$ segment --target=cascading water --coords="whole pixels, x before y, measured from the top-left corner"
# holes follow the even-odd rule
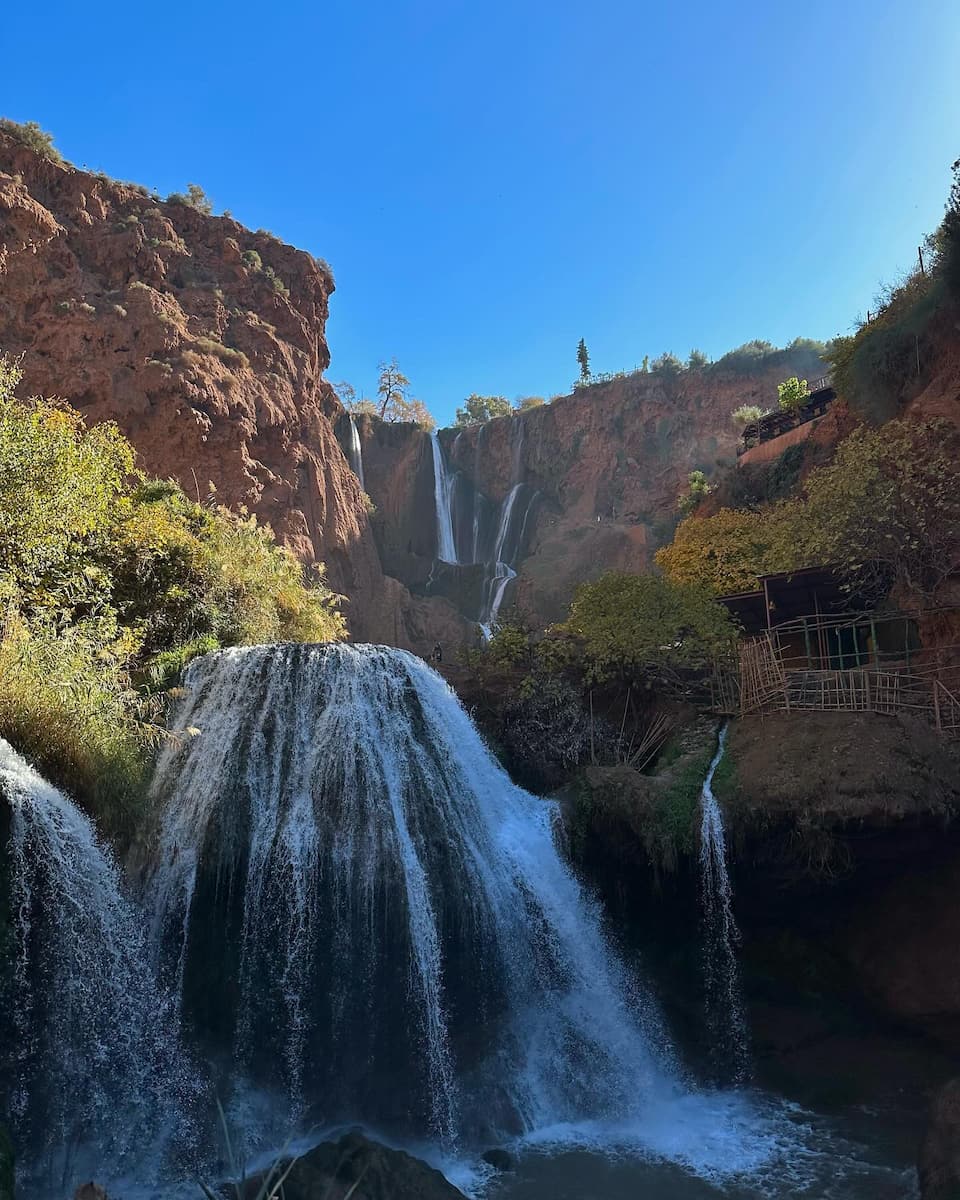
[[[438,534],[437,547],[437,558],[444,562],[455,564],[459,563],[454,535],[452,512],[452,490],[454,477],[448,473],[446,463],[436,430],[430,434],[433,463],[435,507]]]
[[[166,1146],[175,1147],[179,1159],[196,1140],[190,1108],[197,1091],[196,1080],[174,1034],[170,1000],[146,966],[144,931],[135,908],[122,896],[118,867],[96,837],[90,821],[61,793],[41,778],[0,738],[0,794],[11,810],[9,849],[13,946],[11,1055],[3,1075],[11,1081],[10,1113],[23,1167],[21,1181],[29,1192],[71,1194],[75,1185],[94,1173],[103,1183],[133,1173],[143,1183],[159,1170]]]
[[[450,1145],[591,1122],[630,1122],[676,1103],[685,1094],[653,1001],[629,981],[605,942],[597,913],[556,850],[553,828],[557,808],[511,785],[444,681],[413,655],[379,646],[268,646],[219,652],[191,664],[174,726],[200,732],[163,750],[154,789],[163,812],[159,852],[147,892],[159,957],[178,964],[185,1018],[201,1033],[210,1033],[204,1005],[233,1013],[226,1034],[235,1073],[288,1096],[289,1119],[362,1120],[401,1136],[428,1136]]]
[[[717,747],[702,788],[700,800],[700,846],[701,890],[704,930],[704,970],[707,1019],[716,1069],[725,1082],[744,1083],[749,1075],[749,1049],[736,952],[739,935],[732,909],[732,890],[727,869],[723,820],[721,811],[712,789],[713,778],[724,753],[728,730],[725,724],[720,733]]]
[[[350,413],[349,418],[349,454],[350,466],[360,483],[361,488],[365,490],[365,483],[362,450],[362,446],[354,415]]]
[[[438,532],[437,556],[440,561],[455,565],[482,565],[484,569],[480,587],[477,620],[485,639],[489,640],[509,584],[517,576],[515,565],[523,549],[527,523],[540,493],[525,484],[515,481],[498,509],[460,473],[449,469],[438,435],[435,430],[431,435],[436,520]],[[512,474],[515,480],[519,480],[524,434],[520,420],[520,434],[514,438]],[[483,426],[477,432],[474,468],[478,468]],[[459,443],[459,433],[453,447]]]

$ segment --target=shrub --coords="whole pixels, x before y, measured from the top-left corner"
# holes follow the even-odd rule
[[[516,402],[516,409],[520,412],[525,412],[543,406],[546,402],[544,398],[536,395],[519,398]]]
[[[747,425],[754,424],[759,421],[761,417],[765,415],[764,410],[761,406],[757,405],[743,404],[731,412],[731,419],[735,425],[742,428]]]
[[[270,283],[275,293],[283,296],[284,298],[289,299],[290,293],[289,289],[282,279],[278,276],[273,268],[269,266],[265,266],[262,270],[262,274]]]
[[[778,384],[778,400],[780,409],[786,411],[794,411],[802,407],[810,395],[806,380],[801,380],[794,376]]]
[[[688,369],[702,369],[709,365],[710,360],[705,352],[695,348],[690,351],[687,362]]]
[[[678,497],[678,508],[685,517],[690,514],[697,506],[712,490],[703,471],[695,470],[688,474],[688,490]]]
[[[0,132],[5,133],[38,154],[56,163],[64,163],[63,157],[53,144],[53,136],[42,129],[37,122],[33,121],[18,123],[6,118],[0,118]]]
[[[191,207],[206,215],[211,215],[213,210],[212,204],[202,188],[196,184],[189,182],[186,193],[170,193],[167,198],[168,203]]]
[[[243,352],[225,345],[214,339],[206,337],[199,337],[194,339],[193,344],[199,352],[215,356],[228,365],[245,368],[249,366],[249,360]]]
[[[95,306],[86,302],[81,302],[78,306],[79,310],[86,315],[91,316],[95,314],[96,310]]]
[[[243,251],[241,257],[244,264],[248,269],[259,271],[262,269],[262,260],[260,255],[255,249],[248,249]]]
[[[147,694],[193,654],[221,645],[274,640],[332,640],[346,634],[337,598],[324,586],[321,568],[309,584],[296,560],[252,517],[189,501],[177,484],[145,480],[135,472],[133,449],[112,424],[87,427],[78,413],[55,401],[15,399],[19,368],[0,358],[0,611],[6,614],[0,637],[0,732],[33,757],[57,780],[87,800],[113,827],[133,805],[157,732]]]
[[[654,359],[650,365],[651,373],[669,378],[679,376],[684,370],[684,364],[676,355],[667,352]]]

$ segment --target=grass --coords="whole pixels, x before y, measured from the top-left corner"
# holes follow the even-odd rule
[[[9,621],[0,647],[0,733],[32,761],[43,775],[69,791],[88,810],[94,812],[110,837],[129,833],[141,809],[152,752],[162,736],[156,721],[158,708],[136,694],[120,665],[81,630],[59,630],[45,626],[29,630],[15,618]]]
[[[193,344],[197,351],[217,357],[223,362],[231,366],[244,368],[249,367],[249,360],[243,352],[227,346],[213,339],[205,337],[200,337],[195,339]],[[185,358],[189,351],[184,354]]]

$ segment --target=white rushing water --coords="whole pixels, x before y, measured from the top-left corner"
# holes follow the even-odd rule
[[[743,1083],[749,1075],[748,1036],[741,991],[737,953],[739,935],[732,909],[732,890],[727,867],[722,813],[712,789],[713,778],[724,753],[729,728],[724,724],[719,736],[718,745],[703,784],[700,801],[700,846],[701,892],[704,926],[704,974],[708,1026],[714,1051],[715,1066],[725,1082]]]
[[[693,1163],[739,1139],[738,1163],[770,1151],[745,1102],[699,1098],[682,1079],[651,995],[627,975],[606,941],[596,907],[562,859],[554,840],[555,806],[514,787],[443,680],[413,655],[379,646],[266,647],[223,651],[192,663],[174,725],[200,733],[162,752],[154,795],[162,809],[162,840],[148,889],[158,955],[180,962],[185,1016],[198,993],[236,1006],[230,1047],[235,1074],[287,1094],[291,1116],[308,1112],[315,1121],[359,1120],[406,1138],[426,1138],[450,1147],[512,1136],[544,1141],[600,1137],[603,1128],[631,1131],[650,1150]],[[212,943],[199,926],[216,926],[223,962],[208,960]],[[233,962],[236,978],[223,977],[223,963]]]
[[[438,434],[435,429],[430,435],[433,465],[435,506],[437,525],[437,556],[440,561],[455,564],[459,562],[454,534],[452,514],[452,493],[454,476],[448,472],[445,458],[439,440]]]
[[[362,450],[362,446],[354,415],[350,413],[349,418],[350,433],[349,448],[350,467],[358,478],[361,488],[365,490],[365,483]]]
[[[10,893],[13,933],[11,1116],[26,1190],[72,1195],[75,1185],[94,1174],[101,1183],[132,1174],[143,1184],[161,1169],[166,1147],[174,1143],[184,1157],[195,1136],[189,1110],[196,1091],[195,1078],[173,1032],[171,1004],[146,965],[145,938],[138,911],[122,894],[118,867],[97,837],[91,823],[67,797],[40,777],[8,744],[0,738],[0,796],[10,808]]]

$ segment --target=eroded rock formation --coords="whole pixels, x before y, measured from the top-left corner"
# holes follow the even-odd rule
[[[330,361],[324,331],[333,280],[327,265],[261,231],[254,234],[228,217],[211,217],[186,204],[165,202],[143,189],[52,162],[0,132],[0,350],[22,357],[24,392],[62,396],[92,421],[114,420],[137,447],[141,467],[153,475],[176,478],[190,494],[205,498],[211,482],[221,502],[256,513],[307,564],[324,561],[333,587],[349,596],[347,614],[352,635],[423,649],[437,624],[456,617],[441,602],[411,598],[404,587],[382,571],[358,480],[350,469],[332,428],[343,409],[321,374]]]

